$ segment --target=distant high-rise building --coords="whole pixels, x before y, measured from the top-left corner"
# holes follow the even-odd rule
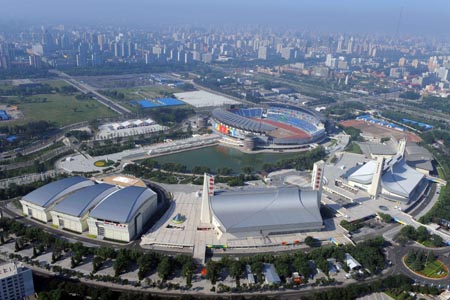
[[[353,50],[353,47],[354,39],[355,38],[351,37],[348,42],[347,47],[347,51],[346,49],[347,54],[351,54]]]
[[[29,65],[35,68],[40,68],[42,64],[42,61],[40,56],[36,55],[30,55],[29,58]]]
[[[103,64],[103,58],[101,53],[95,52],[91,55],[92,66],[98,66]]]
[[[35,292],[31,270],[15,263],[7,263],[0,265],[0,299],[5,300],[10,300],[25,299],[34,295]]]
[[[5,70],[6,70],[10,69],[11,65],[11,61],[9,56],[5,55],[1,55],[0,58],[0,67]]]
[[[324,66],[331,67],[331,65],[333,57],[331,54],[327,54],[325,64],[326,65]]]
[[[338,40],[338,43],[336,52],[339,53],[343,52],[343,48],[344,38],[343,36],[340,36]]]
[[[258,59],[267,60],[268,55],[268,51],[267,47],[263,46],[260,46],[258,50]]]
[[[406,58],[405,57],[401,57],[399,60],[399,64],[398,62],[399,67],[401,67],[405,66],[406,60]]]
[[[211,63],[212,61],[212,54],[210,53],[206,53],[202,54],[202,62],[207,63]]]
[[[291,60],[289,59],[293,58],[294,54],[294,49],[290,47],[285,47],[287,48],[282,48],[280,54],[281,52],[281,57],[286,60]]]
[[[122,57],[123,55],[122,48],[120,44],[116,42],[115,44],[114,42],[114,56],[117,57]]]
[[[411,63],[411,67],[412,66],[415,68],[417,68],[419,64],[419,60],[418,59],[414,59]]]

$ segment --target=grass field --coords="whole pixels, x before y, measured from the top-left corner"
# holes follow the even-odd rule
[[[16,120],[3,124],[23,124],[32,121],[38,121],[43,120],[51,122],[55,122],[58,126],[62,126],[83,121],[87,121],[117,116],[117,114],[95,100],[77,100],[74,95],[48,94],[34,95],[26,99],[47,98],[47,101],[42,103],[20,103],[18,105],[24,116],[24,119]]]
[[[437,260],[436,260],[432,262],[428,262],[425,266],[423,270],[419,272],[413,271],[410,266],[405,261],[406,255],[403,259],[403,261],[408,268],[411,269],[411,271],[426,277],[431,278],[436,278],[436,279],[440,278],[444,278],[449,275],[448,274],[448,267],[444,265],[441,261]]]
[[[448,275],[448,271],[446,267],[438,260],[435,261],[431,263],[428,263],[425,267],[425,268],[421,273],[427,277],[434,278],[440,278],[444,277]]]

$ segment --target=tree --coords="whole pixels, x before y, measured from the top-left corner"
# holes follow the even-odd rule
[[[432,234],[430,237],[431,242],[434,247],[438,247],[442,246],[444,242],[442,237],[436,234]]]
[[[256,274],[257,276],[258,282],[262,282],[263,263],[260,261],[256,261],[251,264],[251,268],[252,272]]]
[[[383,222],[387,223],[391,223],[393,220],[392,216],[389,214],[378,212],[380,213],[378,213]]]
[[[95,256],[93,259],[93,269],[92,273],[96,273],[101,267],[103,264],[104,260],[103,258],[99,256]]]
[[[317,240],[311,236],[307,236],[304,241],[306,245],[308,245],[310,247],[314,247],[316,244]]]
[[[424,241],[428,240],[429,236],[428,230],[423,226],[419,226],[416,230],[415,239],[420,242],[424,242]]]
[[[414,227],[410,225],[406,225],[400,230],[399,234],[404,236],[412,240],[416,240],[416,231]]]
[[[240,278],[244,272],[244,265],[240,260],[236,260],[232,262],[229,268],[230,275],[236,280],[236,284],[239,288],[240,284]]]
[[[166,281],[172,270],[170,258],[169,256],[164,256],[159,263],[157,268],[158,276],[164,281]]]
[[[113,267],[115,272],[115,276],[119,276],[128,266],[129,265],[129,261],[128,257],[122,254],[119,254],[116,259],[113,263]]]
[[[253,171],[254,170],[253,167],[249,166],[244,166],[242,169],[243,172],[248,175],[249,173],[250,175]]]
[[[206,265],[206,278],[210,280],[213,285],[216,283],[220,270],[219,264],[217,262],[210,260],[209,260]]]

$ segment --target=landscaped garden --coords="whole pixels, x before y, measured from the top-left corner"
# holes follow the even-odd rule
[[[107,159],[105,160],[99,160],[93,163],[97,167],[108,167],[113,165],[115,161]]]
[[[411,250],[403,259],[404,262],[407,267],[414,272],[420,275],[428,278],[439,279],[445,278],[448,274],[448,267],[443,264],[440,260],[438,260],[432,252],[418,251]]]

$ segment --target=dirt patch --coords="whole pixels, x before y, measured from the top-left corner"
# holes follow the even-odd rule
[[[398,140],[406,136],[407,142],[422,142],[421,138],[415,134],[410,132],[402,132],[394,129],[381,126],[376,124],[368,123],[362,120],[349,120],[340,122],[341,125],[345,127],[353,127],[361,130],[364,135],[370,135],[381,138],[384,137],[389,137],[391,136]]]

